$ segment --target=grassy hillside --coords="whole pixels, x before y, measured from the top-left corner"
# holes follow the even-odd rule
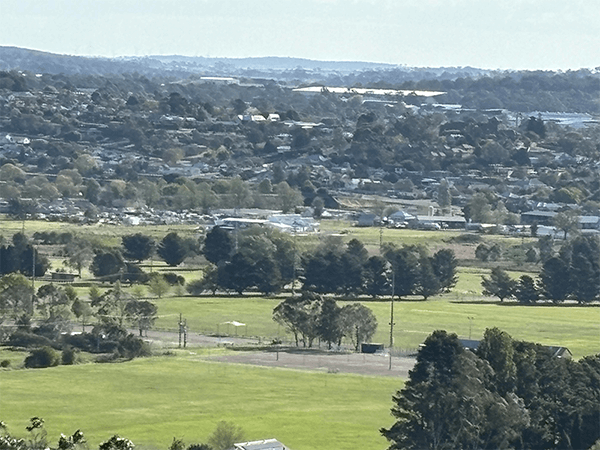
[[[219,420],[230,421],[242,427],[248,439],[276,437],[295,450],[326,449],[335,444],[335,449],[382,449],[387,443],[378,433],[379,428],[391,425],[390,407],[392,394],[403,385],[401,380],[392,378],[377,378],[325,373],[314,373],[205,362],[191,352],[183,356],[140,359],[120,364],[92,364],[41,369],[0,372],[1,385],[0,410],[11,431],[23,435],[29,418],[36,415],[45,419],[51,443],[55,444],[61,432],[67,434],[81,427],[92,449],[115,433],[132,440],[140,448],[167,448],[174,437],[181,438],[187,443],[205,442]]]

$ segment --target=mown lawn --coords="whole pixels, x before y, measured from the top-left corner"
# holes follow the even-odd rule
[[[272,369],[202,361],[199,357],[189,354],[185,356],[157,357],[116,364],[91,364],[30,370],[0,371],[2,391],[0,398],[0,411],[11,432],[24,436],[28,419],[36,415],[45,419],[50,443],[55,445],[60,433],[69,434],[80,428],[86,436],[92,449],[115,433],[132,440],[138,448],[167,448],[174,437],[181,438],[188,444],[206,441],[218,421],[226,420],[241,426],[250,440],[275,437],[296,450],[349,449],[384,449],[387,441],[379,435],[378,428],[390,426],[393,422],[390,412],[392,394],[404,384],[398,379]]]
[[[531,341],[547,345],[567,346],[576,358],[600,352],[600,306],[552,305],[523,306],[513,302],[482,301],[479,297],[463,298],[451,293],[447,297],[425,301],[415,299],[395,301],[395,323],[394,334],[395,346],[404,349],[415,349],[433,330],[442,329],[458,334],[462,338],[480,339],[486,328],[497,327],[508,332],[515,339]],[[155,326],[160,328],[175,329],[181,312],[191,332],[212,333],[228,333],[228,326],[223,322],[234,321],[245,323],[248,327],[237,327],[238,335],[260,336],[269,339],[285,336],[285,329],[277,325],[272,319],[272,310],[283,298],[239,297],[185,297],[156,300],[160,317]],[[367,301],[363,303],[372,309],[378,320],[379,326],[373,341],[389,344],[390,301]],[[229,334],[236,334],[236,328],[229,326]],[[340,301],[338,305],[343,306],[346,302]],[[292,340],[291,334],[286,339]]]

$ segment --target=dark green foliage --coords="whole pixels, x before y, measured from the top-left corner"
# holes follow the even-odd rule
[[[506,272],[499,267],[492,268],[492,270],[489,278],[484,276],[481,283],[483,290],[483,294],[489,296],[497,296],[501,301],[513,295],[516,284],[516,281],[511,278]]]
[[[164,278],[169,284],[173,286],[179,284],[183,286],[184,284],[185,286],[185,278],[182,276],[175,273],[169,272],[167,272],[162,274]]]
[[[578,236],[563,245],[558,256],[545,259],[540,275],[541,284],[545,297],[556,302],[572,297],[582,303],[590,302],[600,297],[600,240],[594,236]]]
[[[68,346],[62,350],[61,357],[61,364],[64,365],[71,365],[76,364],[76,363],[78,359],[78,351],[72,347]]]
[[[341,254],[332,251],[325,253],[318,253],[306,256],[303,261],[304,275],[304,289],[320,293],[338,292],[342,289],[343,271],[341,263]]]
[[[134,283],[146,283],[151,279],[150,275],[145,272],[137,265],[132,263],[126,262],[125,264],[125,268],[122,274],[119,279],[125,282]]]
[[[365,269],[368,259],[368,253],[363,244],[355,238],[348,242],[346,250],[340,257],[341,271],[343,276],[342,287],[343,291],[347,294],[359,294],[363,292],[365,279]]]
[[[141,357],[150,356],[151,352],[149,344],[129,333],[125,338],[120,340],[118,344],[118,353],[120,357],[127,359],[132,359],[137,357]]]
[[[498,394],[486,388],[491,374],[490,368],[473,354],[464,350],[455,335],[449,335],[444,331],[436,331],[426,339],[417,356],[417,362],[404,389],[396,394],[393,398],[395,404],[391,413],[399,420],[389,429],[381,429],[382,434],[391,442],[390,449],[429,449],[484,448],[497,449],[510,447],[524,421],[519,419],[520,407],[516,401],[503,398]]]
[[[38,348],[44,346],[53,346],[52,340],[51,340],[44,336],[32,333],[18,330],[11,334],[8,340],[8,345],[13,347],[32,348]]]
[[[33,239],[45,245],[65,245],[73,241],[73,234],[70,232],[65,232],[61,233],[56,231],[45,231],[41,232],[33,232]]]
[[[42,277],[50,267],[49,259],[45,256],[40,254],[36,248],[30,243],[26,236],[19,233],[13,235],[13,244],[6,246],[0,246],[0,274],[7,274],[15,272],[19,272],[28,277],[32,277],[32,270],[35,270],[35,277]]]
[[[385,258],[378,256],[372,256],[367,261],[364,274],[365,278],[365,293],[374,297],[390,294],[391,290],[391,282],[390,277],[391,275],[389,265]]]
[[[43,347],[32,351],[29,356],[26,357],[24,363],[26,368],[42,368],[55,366],[59,365],[60,361],[60,355],[52,347],[48,346]]]
[[[113,281],[120,278],[123,273],[126,269],[126,264],[119,249],[101,249],[97,250],[91,264],[90,269],[94,276],[103,280],[104,281]]]
[[[340,322],[340,314],[341,310],[333,299],[329,298],[326,298],[322,300],[320,307],[320,312],[317,321],[317,332],[320,338],[328,344],[328,349],[332,349],[332,344],[336,343],[341,340],[342,334],[342,330]]]
[[[496,383],[494,387],[502,396],[515,389],[517,370],[513,357],[514,353],[513,341],[509,334],[497,328],[492,328],[485,331],[483,339],[480,342],[476,352],[479,357],[487,361],[494,371]]]
[[[228,261],[234,252],[234,245],[231,237],[229,233],[218,226],[214,226],[205,236],[203,248],[203,253],[206,259],[213,264],[217,264],[221,261]]]
[[[458,280],[457,273],[458,262],[457,262],[454,251],[450,249],[441,249],[434,254],[431,259],[431,263],[433,271],[440,285],[441,292],[449,292],[456,284]]]
[[[522,303],[533,303],[537,301],[540,297],[540,291],[534,280],[530,276],[526,275],[522,275],[515,286],[513,293],[517,300]]]
[[[600,297],[600,238],[593,236],[582,236],[575,239],[570,243],[571,249],[571,258],[569,272],[569,278],[572,289],[573,296],[581,303],[585,303],[590,302]]]
[[[155,248],[155,242],[152,238],[141,233],[136,233],[136,234],[124,236],[122,238],[123,253],[124,257],[130,260],[142,261],[149,258],[152,254]]]
[[[385,257],[391,264],[393,272],[394,295],[401,297],[414,293],[420,280],[419,267],[419,260],[423,254],[420,248],[405,246],[400,248],[389,247],[385,251]]]
[[[157,253],[167,264],[174,267],[182,263],[185,258],[190,254],[191,249],[187,242],[176,233],[173,232],[166,235],[161,241],[158,246]]]
[[[497,329],[488,329],[475,354],[463,349],[456,336],[438,330],[427,338],[417,356],[417,362],[404,388],[393,397],[394,405],[391,413],[398,419],[391,428],[380,430],[391,442],[390,449],[452,449],[456,448],[499,449],[565,449],[574,450],[590,448],[600,437],[600,356],[587,357],[578,362],[554,357],[549,349],[536,344],[512,341],[509,335]]]
[[[418,265],[418,275],[417,282],[414,288],[414,293],[418,295],[422,295],[425,300],[441,291],[441,284],[435,272],[430,258],[426,256],[422,256],[419,260]]]

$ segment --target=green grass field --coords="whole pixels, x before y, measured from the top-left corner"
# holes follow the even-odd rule
[[[207,362],[201,356],[210,350],[173,351],[177,356],[161,356],[118,364],[86,364],[34,370],[13,370],[21,365],[26,353],[0,349],[0,360],[10,359],[10,369],[0,369],[0,419],[8,423],[11,432],[24,436],[28,418],[38,415],[45,419],[52,446],[61,433],[71,433],[81,427],[92,447],[116,433],[129,438],[142,448],[167,448],[174,437],[183,438],[186,443],[204,442],[219,420],[228,420],[244,427],[247,439],[276,437],[294,449],[383,449],[387,443],[378,433],[379,428],[391,425],[391,395],[402,386],[402,380],[337,374],[316,373]],[[600,306],[552,305],[521,306],[513,302],[502,303],[481,296],[481,276],[489,273],[489,268],[461,266],[457,285],[451,293],[424,302],[416,297],[395,302],[395,347],[414,350],[435,329],[444,329],[465,338],[480,339],[486,328],[497,327],[506,331],[515,339],[568,347],[576,358],[600,352]],[[236,329],[223,323],[236,320],[247,325],[237,328],[237,334],[263,338],[266,344],[276,337],[293,340],[272,318],[272,310],[284,297],[167,297],[151,300],[159,306],[159,317],[154,328],[176,330],[180,313],[186,319],[190,333],[236,334]],[[198,234],[194,226],[168,227],[80,226],[28,220],[25,225],[26,234],[46,230],[72,231],[98,239],[109,245],[118,245],[122,235],[140,232],[160,238],[170,231],[178,231],[188,236]],[[345,242],[358,237],[373,254],[378,251],[380,235],[378,228],[356,228],[342,222],[322,222],[322,234],[298,238],[300,247],[305,249],[317,244],[323,235],[339,233]],[[445,246],[457,231],[386,230],[383,234],[383,242],[414,244],[426,241],[430,249]],[[379,326],[373,342],[389,343],[390,302],[360,300],[376,314]],[[176,272],[190,281],[202,275],[199,264],[173,268],[154,261],[152,270]],[[0,232],[6,238],[21,230],[22,222],[2,221]],[[91,280],[85,271],[83,281],[76,284],[77,294],[86,298]],[[508,245],[517,245],[521,240],[497,236]],[[528,272],[510,272],[516,278]],[[52,263],[61,264],[60,257],[55,257]],[[151,270],[146,262],[143,270]],[[107,283],[100,290],[111,288]]]
[[[453,294],[448,294],[445,298],[423,301],[416,299],[395,302],[395,346],[404,349],[415,349],[433,330],[442,329],[455,333],[461,337],[477,339],[481,338],[486,328],[497,327],[509,333],[514,339],[532,341],[547,345],[567,346],[576,358],[600,352],[600,310],[598,306],[553,305],[523,306],[513,302],[482,301],[477,296],[472,300],[462,300]],[[238,335],[259,336],[266,338],[285,337],[291,341],[291,335],[285,336],[285,330],[272,320],[272,310],[282,298],[270,299],[258,297],[207,297],[197,298],[185,297],[156,300],[159,310],[159,319],[156,324],[157,328],[176,329],[180,313],[186,318],[190,332],[236,334],[235,327],[228,328],[224,322],[235,321],[245,323],[248,327],[237,327]],[[363,303],[372,309],[378,320],[379,326],[373,341],[389,344],[390,301],[370,301]],[[341,301],[338,305],[343,306],[346,302]]]
[[[40,369],[0,372],[2,387],[0,410],[12,433],[24,436],[28,419],[36,415],[45,419],[51,445],[55,445],[60,433],[72,433],[79,427],[85,434],[92,449],[115,433],[133,440],[138,448],[167,448],[174,437],[182,438],[187,444],[206,441],[218,421],[226,420],[241,426],[250,440],[275,437],[296,450],[323,449],[382,449],[387,443],[378,433],[379,428],[390,426],[393,422],[390,412],[392,394],[402,387],[402,381],[394,378],[380,378],[263,368],[229,364],[204,362],[199,357],[189,354],[184,356],[141,359],[119,364],[91,364]]]

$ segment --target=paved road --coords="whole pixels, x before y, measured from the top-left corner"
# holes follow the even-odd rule
[[[391,366],[389,354],[362,354],[349,351],[327,351],[323,349],[308,349],[284,347],[279,350],[275,347],[265,350],[258,339],[232,336],[222,337],[209,336],[196,333],[188,333],[187,342],[189,346],[216,347],[220,346],[245,347],[250,350],[221,355],[207,356],[206,360],[234,363],[287,368],[300,370],[323,371],[333,373],[350,373],[374,376],[388,376],[404,378],[408,378],[408,373],[413,367],[416,360],[414,356],[392,356]],[[144,339],[161,347],[173,348],[179,346],[179,334],[175,332],[150,330]],[[256,350],[252,350],[252,346],[256,346]],[[129,330],[134,333],[138,330]]]

